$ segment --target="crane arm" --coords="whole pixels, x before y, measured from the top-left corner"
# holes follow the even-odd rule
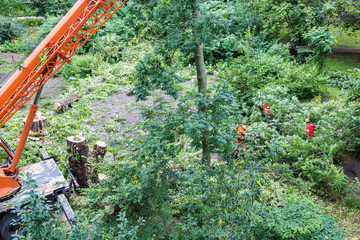
[[[127,0],[78,0],[78,1],[25,61],[21,70],[17,70],[14,74],[5,84],[0,90],[0,128],[54,75],[66,62],[71,63],[70,59],[76,52],[120,7],[122,7]]]

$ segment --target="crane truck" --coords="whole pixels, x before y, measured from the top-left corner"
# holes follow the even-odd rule
[[[70,187],[53,158],[43,151],[41,161],[19,169],[19,163],[38,107],[38,103],[44,84],[66,63],[71,63],[71,58],[117,10],[123,6],[127,0],[78,0],[74,5],[25,61],[20,69],[16,71],[0,89],[0,129],[29,99],[34,99],[29,111],[15,151],[11,149],[4,139],[0,138],[0,145],[8,157],[0,167],[0,231],[2,239],[12,239],[14,232],[18,227],[12,225],[17,216],[11,212],[14,199],[21,199],[24,194],[24,178],[32,178],[36,185],[36,191],[43,192],[51,202],[60,202],[67,218],[71,224],[74,219],[74,215],[67,200],[70,196]]]

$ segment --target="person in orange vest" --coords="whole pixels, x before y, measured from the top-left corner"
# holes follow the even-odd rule
[[[237,143],[235,149],[236,151],[238,147],[239,142],[240,143],[241,142],[243,149],[245,146],[245,133],[247,128],[246,127],[244,124],[240,124],[242,125],[238,125],[237,124],[236,129],[239,134],[237,138]]]
[[[309,134],[308,136],[310,137],[314,137],[314,133],[315,125],[310,123],[310,121],[311,120],[307,119],[305,121],[307,124],[306,129],[308,130]]]

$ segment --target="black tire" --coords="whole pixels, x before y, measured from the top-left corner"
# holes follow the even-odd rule
[[[10,240],[15,239],[15,234],[17,230],[18,232],[18,234],[21,235],[25,235],[24,231],[21,229],[21,225],[19,222],[19,217],[15,214],[9,214],[4,217],[0,227],[0,231],[1,235],[4,240]]]

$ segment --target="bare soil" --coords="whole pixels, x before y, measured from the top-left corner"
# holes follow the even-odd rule
[[[12,61],[10,60],[14,61],[18,61],[22,59],[22,55],[21,54],[11,53],[2,53],[0,54],[0,58],[2,58],[3,60]]]
[[[95,118],[96,125],[93,126],[93,132],[97,131],[101,138],[108,138],[102,134],[99,128],[105,129],[107,124],[112,121],[115,121],[119,124],[116,124],[118,128],[113,132],[117,133],[125,129],[129,129],[129,132],[133,132],[136,128],[137,124],[143,121],[143,119],[141,116],[141,112],[140,107],[148,104],[153,101],[151,97],[148,101],[136,101],[135,95],[129,95],[127,87],[123,87],[121,92],[117,92],[107,97],[106,99],[95,102],[92,107],[93,111],[93,115]]]
[[[348,163],[343,164],[342,166],[344,170],[344,172],[348,177],[350,181],[350,182],[355,181],[355,177],[356,178],[360,180],[360,162],[355,160],[352,161]]]
[[[118,132],[124,129],[131,129],[135,130],[136,125],[143,120],[138,106],[148,105],[153,100],[141,101],[136,102],[135,96],[127,94],[128,90],[125,86],[121,92],[117,92],[103,100],[94,102],[92,107],[93,111],[93,115],[95,118],[95,123],[92,127],[94,133],[98,135],[102,140],[106,141],[108,138],[106,128],[107,123],[114,120],[118,123],[118,129],[114,132]],[[44,100],[53,101],[59,100],[61,95],[65,88],[62,79],[58,77],[53,77],[44,86],[41,97],[44,104]],[[2,53],[0,56],[0,63],[15,66],[10,69],[16,68],[19,62],[23,61],[23,56],[19,54],[9,53]],[[14,71],[12,72],[0,72],[0,87],[10,78]],[[29,108],[29,104],[25,104],[23,107],[25,111]],[[40,103],[40,109],[44,106]]]

